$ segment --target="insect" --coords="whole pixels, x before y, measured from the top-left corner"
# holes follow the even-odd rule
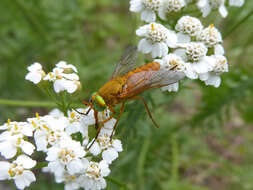
[[[125,106],[125,102],[129,100],[136,99],[142,101],[149,116],[152,121],[156,127],[159,127],[153,118],[145,101],[139,94],[145,91],[153,88],[157,88],[171,84],[175,83],[184,77],[184,73],[174,70],[177,66],[173,66],[169,71],[160,69],[160,64],[156,62],[152,62],[136,68],[137,52],[137,48],[134,46],[129,46],[125,51],[120,60],[116,65],[115,69],[110,80],[106,83],[96,92],[92,94],[89,102],[85,101],[83,103],[88,106],[90,106],[89,110],[83,114],[87,115],[92,108],[94,111],[95,125],[97,132],[94,141],[90,144],[89,149],[97,138],[104,123],[108,121],[113,118],[116,118],[116,122],[114,125],[112,133],[110,138],[112,139],[115,129],[121,116],[124,111]],[[104,109],[110,109],[111,115],[103,121],[101,122],[98,121],[98,112],[106,110]],[[114,108],[117,104],[121,104],[120,113],[116,116]]]

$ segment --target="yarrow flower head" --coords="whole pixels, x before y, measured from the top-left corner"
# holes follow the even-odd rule
[[[8,130],[4,132],[0,135],[0,136],[4,136],[5,133],[10,133],[10,135],[13,135],[22,134],[29,137],[33,136],[34,127],[30,124],[26,122],[17,122],[15,121],[11,122],[9,118],[7,122],[7,123],[3,124],[5,125],[0,126],[0,130]],[[0,139],[2,139],[1,137]]]
[[[181,11],[181,10],[186,4],[185,0],[165,0],[167,1],[163,1],[163,5],[159,8],[158,13],[159,17],[165,20],[166,19],[166,15],[173,12],[177,12]]]
[[[16,160],[11,163],[4,161],[0,161],[0,180],[4,180],[6,179],[10,180],[13,179],[18,189],[23,189],[26,187],[30,186],[31,183],[35,181],[36,181],[35,175],[29,170],[32,168],[36,165],[36,161],[33,160],[29,157],[25,155],[19,155]]]
[[[185,62],[184,61],[181,57],[175,54],[171,53],[161,58],[163,59],[157,59],[154,61],[160,63],[161,67],[162,70],[166,70],[168,71],[172,70],[180,72],[183,72],[185,75],[186,76],[191,79],[195,79],[199,77],[198,76],[193,70],[190,64]],[[179,86],[178,82],[162,87],[162,90],[171,92],[172,91],[178,91]]]
[[[89,151],[94,155],[99,155],[102,151],[102,158],[109,164],[111,164],[118,156],[118,152],[120,152],[123,150],[122,147],[121,141],[117,139],[112,139],[112,142],[110,139],[110,135],[106,133],[100,135],[99,136],[92,146]]]
[[[69,174],[74,174],[79,172],[83,169],[83,165],[81,159],[83,157],[87,154],[86,153],[80,143],[80,142],[75,141],[70,139],[69,140],[65,140],[60,142],[57,146],[52,146],[52,147],[48,149],[46,160],[49,161],[48,168],[50,168],[50,171],[54,173],[56,177],[57,176],[61,176],[64,172],[66,167]]]
[[[191,66],[194,72],[198,74],[203,73],[205,73],[211,71],[213,67],[213,61],[207,54],[208,49],[207,48],[203,43],[199,42],[190,42],[190,43],[183,45],[182,44],[183,49],[178,49],[173,52],[185,59],[186,62],[190,63]]]
[[[8,122],[1,126],[0,125],[0,130],[7,130],[0,134],[0,153],[7,159],[13,158],[17,153],[20,148],[25,154],[31,155],[36,147],[25,139],[25,137],[31,137],[33,134],[33,127],[29,123],[23,122],[10,122],[10,120],[8,120]]]
[[[203,28],[202,24],[201,24],[200,20],[194,17],[188,16],[182,16],[178,21],[175,27],[175,29],[179,32],[183,34],[189,35],[191,37],[196,37]]]
[[[82,174],[79,178],[81,185],[81,187],[83,187],[88,190],[92,189],[96,190],[94,189],[98,190],[106,188],[106,182],[104,178],[105,177],[109,175],[110,171],[108,164],[106,161],[103,160],[98,163],[99,162],[94,162],[92,161],[88,162],[88,165],[85,170],[83,176]]]
[[[143,26],[139,28],[135,33],[139,36],[144,38],[140,40],[140,41],[138,45],[138,50],[146,54],[151,52],[152,58],[165,56],[168,52],[168,47],[175,47],[177,41],[177,37],[175,33],[175,32],[172,31],[167,29],[167,28],[160,24],[155,23],[151,23]]]
[[[211,85],[217,88],[218,87],[220,86],[221,80],[220,75],[225,72],[228,72],[228,65],[226,57],[225,57],[221,55],[215,55],[211,57],[214,59],[215,63],[213,70],[210,72],[204,73],[200,75],[200,80],[204,81],[206,85]]]
[[[198,0],[198,1],[197,5],[200,10],[202,13],[203,17],[204,17],[208,16],[211,11],[214,10],[218,9],[219,12],[222,17],[226,17],[228,14],[228,12],[226,6],[225,7],[226,0]],[[244,0],[229,0],[229,6],[233,6],[240,7],[244,4]]]
[[[66,62],[60,61],[53,70],[53,71],[47,74],[44,78],[44,80],[48,80],[54,82],[54,89],[56,93],[58,93],[65,90],[69,93],[73,93],[78,89],[80,88],[79,76],[76,74],[77,70],[73,65],[67,65]]]
[[[25,79],[30,81],[34,83],[34,84],[38,84],[42,79],[45,75],[45,73],[42,69],[42,68],[41,64],[40,64],[36,62],[27,68],[29,72],[25,77]]]
[[[130,11],[135,12],[141,12],[141,19],[146,22],[155,22],[156,18],[156,13],[162,5],[163,1],[164,0],[131,0],[130,3]]]
[[[213,24],[210,25],[210,26],[206,28],[199,32],[198,36],[197,37],[198,40],[203,42],[209,47],[211,47],[217,44],[222,42],[222,37],[220,32],[215,28]]]

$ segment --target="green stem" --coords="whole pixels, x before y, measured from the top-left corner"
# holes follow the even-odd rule
[[[126,184],[123,183],[115,179],[110,177],[106,177],[107,180],[110,181],[115,184],[119,186],[123,189],[128,190],[129,189]]]
[[[177,184],[178,178],[178,170],[179,164],[178,153],[179,155],[178,149],[178,145],[177,138],[178,137],[174,136],[171,138],[172,154],[172,168],[171,175],[172,181],[176,182]]]
[[[16,100],[0,99],[0,105],[4,105],[16,107],[38,107],[53,108],[57,107],[56,103],[47,101],[32,101]],[[82,104],[75,103],[77,104],[72,104],[73,109],[74,108],[78,108],[83,107],[85,106]]]
[[[151,137],[147,136],[144,141],[142,147],[139,157],[138,162],[137,171],[137,175],[139,180],[138,180],[140,183],[140,189],[143,189],[144,184],[143,173],[146,160],[147,156],[146,156],[149,149],[150,143],[150,138]]]
[[[226,38],[231,34],[241,25],[249,19],[253,14],[253,10],[251,11],[243,18],[237,23],[227,32],[225,33],[224,38],[225,39]]]

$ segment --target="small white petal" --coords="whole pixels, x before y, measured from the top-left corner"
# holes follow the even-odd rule
[[[94,144],[90,147],[89,152],[95,156],[99,155],[101,153],[101,149],[98,143],[99,142],[94,142]]]
[[[167,86],[162,87],[162,90],[164,91],[173,92],[171,91],[177,92],[179,88],[179,83],[177,82],[178,83],[174,83]]]
[[[225,18],[228,14],[228,12],[225,6],[226,5],[222,5],[219,7],[219,11],[222,17]]]
[[[185,61],[186,61],[188,57],[187,57],[185,49],[181,48],[177,48],[179,49],[176,49],[173,53],[180,57]]]
[[[6,141],[11,135],[12,134],[8,131],[5,131],[1,133],[0,136],[0,141]]]
[[[99,167],[101,171],[101,175],[105,177],[109,175],[110,171],[110,170],[106,161],[104,160],[103,160],[99,162]]]
[[[17,151],[16,147],[10,142],[9,141],[5,141],[5,142],[0,143],[0,149],[1,155],[7,159],[11,159],[12,158],[16,155]]]
[[[151,53],[153,58],[160,57],[162,56],[162,50],[161,43],[155,43],[157,44],[153,44],[153,48]]]
[[[123,151],[122,144],[120,140],[116,139],[112,141],[114,142],[112,144],[116,151],[120,152]]]
[[[63,174],[65,171],[65,165],[62,164],[58,161],[52,161],[54,162],[49,162],[48,167],[49,169],[48,170],[53,173],[57,176],[59,176],[63,175]]]
[[[21,148],[23,152],[29,155],[30,155],[34,152],[35,146],[29,142],[25,141],[23,141],[21,145]]]
[[[242,0],[229,0],[229,5],[232,6],[241,7],[244,3],[246,1]]]
[[[31,65],[27,68],[29,72],[30,70],[31,72],[34,71],[41,70],[42,68],[41,64],[40,64],[37,62],[35,62],[35,63]]]
[[[118,152],[114,149],[112,148],[110,148],[108,149],[104,151],[103,150],[102,156],[103,160],[104,160],[109,164],[111,164],[113,160],[114,161],[118,156]]]
[[[25,79],[30,81],[34,83],[34,84],[38,84],[41,80],[42,78],[41,74],[40,74],[36,72],[29,72],[25,77]]]
[[[26,136],[30,137],[33,136],[33,131],[32,127],[27,124],[28,125],[23,126],[21,130],[21,133],[25,135]]]
[[[131,0],[130,3],[130,11],[135,12],[139,12],[143,9],[142,0]]]
[[[150,10],[143,10],[141,13],[141,20],[142,20],[149,23],[152,22],[154,22],[156,19],[156,15],[154,11]]]
[[[208,16],[211,11],[211,5],[210,7],[209,2],[207,5],[202,8],[201,7],[202,16],[204,17]]]
[[[168,47],[173,48],[175,48],[178,40],[177,38],[177,34],[173,31],[168,31],[168,37],[166,41],[166,45],[167,43]]]
[[[208,80],[205,81],[206,86],[207,85],[211,85],[217,88],[220,86],[221,81],[220,76],[216,75],[210,75],[208,79]]]
[[[53,161],[57,159],[58,157],[59,148],[55,147],[52,147],[48,149],[48,151],[46,159],[48,161]]]
[[[145,37],[147,32],[148,27],[146,26],[148,25],[143,25],[145,26],[142,26],[136,30],[136,35],[141,37]]]
[[[150,53],[152,49],[152,44],[149,43],[148,40],[144,39],[141,39],[138,45],[138,51],[140,51],[145,54]]]
[[[18,189],[24,189],[26,187],[30,186],[31,183],[35,181],[36,181],[35,175],[30,171],[23,171],[22,175],[20,175],[16,176],[15,181],[15,183]]]
[[[225,52],[223,46],[219,44],[218,44],[214,46],[215,55],[224,55]]]
[[[48,143],[47,138],[47,134],[43,131],[41,131],[37,130],[34,134],[35,143],[36,145],[37,151],[45,151],[43,152],[47,151],[47,147]]]
[[[185,63],[186,71],[184,72],[187,78],[188,77],[190,79],[197,79],[198,78],[198,74],[193,70],[191,63]]]
[[[8,171],[11,165],[9,162],[1,161],[0,162],[0,180],[4,180],[9,178],[9,174]]]
[[[22,155],[18,156],[18,157],[15,162],[19,165],[22,165],[25,169],[29,169],[33,168],[36,164],[37,162],[33,160],[29,157],[25,155]]]
[[[209,72],[205,73],[203,73],[199,74],[199,79],[203,81],[204,81],[208,80],[209,76]]]
[[[66,80],[64,84],[64,88],[68,91],[67,92],[71,94],[75,92],[78,88],[78,87],[74,81],[70,81]]]
[[[81,160],[77,159],[76,160],[72,160],[68,165],[67,163],[67,169],[70,175],[73,175],[82,171],[83,169],[83,162]]]
[[[178,34],[177,32],[177,37],[178,43],[189,43],[191,41],[191,37],[188,35],[184,34],[180,32]]]
[[[58,93],[65,90],[64,85],[64,83],[65,79],[61,79],[59,80],[55,80],[54,84],[53,84],[55,92]]]

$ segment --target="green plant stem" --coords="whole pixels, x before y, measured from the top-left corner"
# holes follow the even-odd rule
[[[56,103],[47,101],[32,101],[16,100],[0,99],[0,105],[3,105],[17,107],[38,107],[53,108],[57,107]],[[72,107],[75,108],[84,107],[83,104],[72,104]]]
[[[253,14],[253,10],[251,11],[243,18],[237,23],[227,32],[224,34],[224,40],[226,38],[233,33],[236,29],[250,18]]]
[[[178,156],[179,152],[178,151],[178,147],[177,136],[173,136],[171,139],[172,153],[172,166],[171,177],[174,182],[177,182],[178,180],[178,171],[179,163]]]
[[[140,154],[138,160],[137,172],[138,180],[140,183],[140,189],[143,189],[144,185],[143,173],[146,160],[147,156],[146,156],[149,149],[150,143],[150,138],[151,137],[147,136],[144,141],[142,146]]]
[[[106,177],[107,180],[110,181],[115,184],[119,186],[123,189],[125,190],[129,190],[129,189],[126,184],[123,183],[115,179],[110,177]]]

